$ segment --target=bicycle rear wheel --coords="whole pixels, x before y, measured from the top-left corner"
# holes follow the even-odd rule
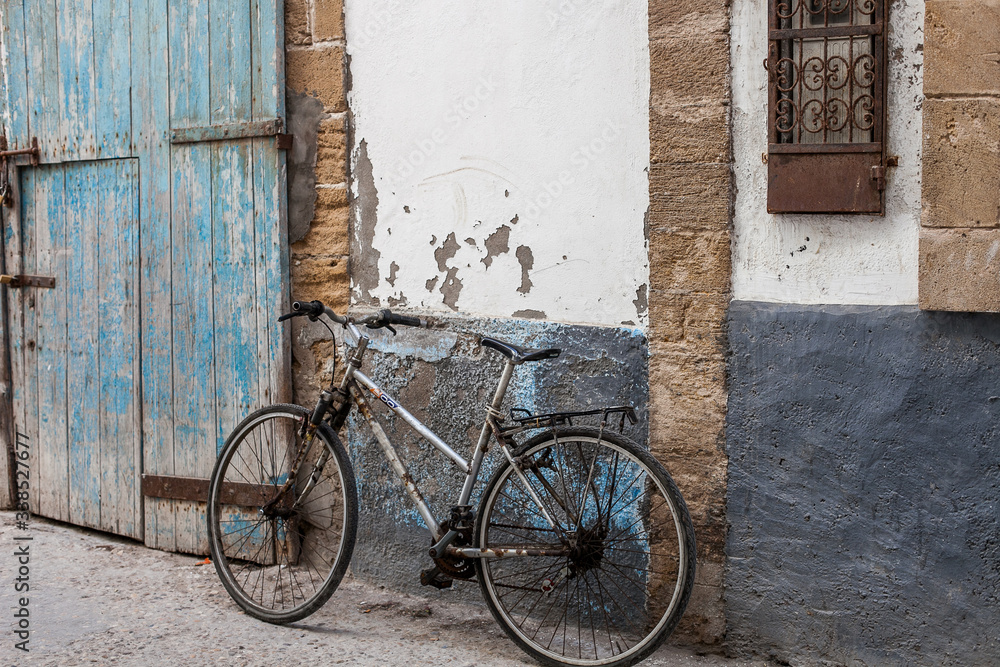
[[[540,550],[557,555],[509,557],[477,560],[477,573],[484,597],[495,619],[516,644],[545,665],[631,666],[654,651],[676,626],[689,599],[694,580],[695,556],[694,534],[687,508],[669,474],[653,457],[625,437],[583,426],[552,429],[531,439],[515,453],[518,469],[507,463],[491,479],[482,498],[475,535],[479,548],[518,548]]]
[[[357,522],[357,491],[351,462],[338,437],[325,423],[320,425],[295,471],[295,462],[305,446],[310,412],[296,405],[274,405],[254,412],[241,423],[228,438],[215,465],[209,487],[208,524],[212,560],[226,590],[250,616],[272,623],[288,623],[310,615],[329,599],[343,577],[354,548]]]

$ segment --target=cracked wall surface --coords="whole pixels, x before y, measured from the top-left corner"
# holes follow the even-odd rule
[[[704,3],[653,0],[649,3],[650,95],[650,208],[646,225],[649,238],[650,278],[648,294],[641,290],[630,295],[637,308],[649,306],[650,448],[672,474],[691,511],[698,547],[698,570],[692,599],[676,633],[683,640],[710,644],[722,641],[724,629],[722,574],[726,528],[724,505],[726,472],[724,444],[726,402],[724,321],[730,290],[730,214],[731,164],[728,117],[729,94],[728,5],[724,0]]]

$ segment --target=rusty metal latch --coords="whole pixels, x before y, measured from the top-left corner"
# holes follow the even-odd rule
[[[881,165],[876,165],[871,167],[871,178],[876,181],[876,188],[881,191],[885,189],[885,167]]]
[[[54,288],[56,282],[54,277],[33,275],[16,275],[0,274],[0,284],[6,284],[12,287],[29,287]]]
[[[38,166],[39,162],[39,149],[37,137],[33,137],[31,141],[31,148],[24,149],[8,150],[8,140],[4,134],[0,139],[0,184],[0,202],[4,207],[11,208],[15,205],[12,195],[12,189],[9,180],[9,175],[8,162],[10,158],[22,155],[31,155],[30,161],[33,166]]]

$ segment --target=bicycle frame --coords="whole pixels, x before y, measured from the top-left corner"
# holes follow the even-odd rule
[[[348,357],[346,370],[340,384],[340,392],[349,393],[359,411],[369,425],[392,468],[400,480],[431,533],[435,544],[431,549],[432,555],[443,555],[447,552],[468,558],[500,558],[510,556],[566,555],[566,551],[559,546],[551,550],[512,548],[483,549],[450,547],[457,534],[454,530],[445,531],[433,515],[418,486],[370,407],[364,389],[374,395],[420,436],[449,459],[466,475],[456,506],[468,505],[489,446],[491,436],[495,438],[541,512],[552,528],[557,528],[543,504],[516,465],[505,436],[525,430],[522,426],[501,430],[496,420],[516,364],[509,359],[505,365],[482,427],[471,462],[467,461],[360,370],[370,339],[362,334],[352,322],[344,327],[358,341],[354,353]]]

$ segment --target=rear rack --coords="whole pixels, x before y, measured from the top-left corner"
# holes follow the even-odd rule
[[[609,415],[620,414],[619,432],[623,431],[626,418],[633,425],[639,421],[632,406],[616,406],[583,411],[556,412],[544,414],[533,414],[528,410],[521,408],[510,408],[510,420],[516,422],[523,428],[544,428],[562,425],[573,425],[573,419],[586,416],[601,415],[602,425],[607,423]],[[515,414],[524,415],[519,417]]]

